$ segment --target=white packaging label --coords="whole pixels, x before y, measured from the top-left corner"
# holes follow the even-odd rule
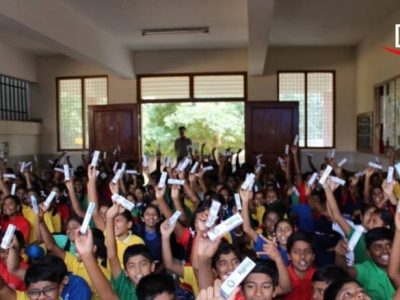
[[[44,204],[44,205],[46,208],[50,207],[50,206],[56,195],[56,192],[54,191],[52,191],[48,196],[45,201]]]
[[[136,205],[124,197],[118,194],[113,194],[112,196],[112,200],[126,209],[126,210],[131,211],[134,209],[135,206]]]
[[[100,154],[100,151],[96,150],[97,151],[94,151],[91,163],[92,166],[96,167],[97,165]]]
[[[20,162],[20,173],[23,173],[25,169],[25,162],[23,161],[24,162]]]
[[[345,159],[344,157],[338,164],[339,167],[342,167],[347,161],[346,157]]]
[[[162,172],[159,180],[158,187],[158,188],[162,189],[166,186],[165,185],[167,178],[168,173],[166,172]]]
[[[331,159],[335,158],[336,151],[334,147],[331,151],[330,156],[330,158],[333,158]]]
[[[320,184],[323,185],[328,177],[332,171],[332,167],[333,166],[327,165],[319,181]]]
[[[368,165],[373,168],[380,170],[382,169],[382,165],[372,162],[369,162]]]
[[[3,249],[9,249],[11,246],[12,241],[16,228],[16,226],[12,224],[9,224],[6,231],[4,236],[3,237],[1,245],[2,250]]]
[[[175,211],[173,215],[168,219],[168,226],[170,227],[174,225],[178,220],[181,215],[181,212],[177,210],[178,211]]]
[[[228,298],[232,293],[236,287],[240,285],[241,283],[246,277],[254,268],[257,264],[250,259],[251,258],[246,257],[234,271],[228,277],[222,284],[221,287],[221,294],[224,298]]]
[[[218,217],[218,213],[221,206],[221,203],[217,201],[213,200],[210,208],[208,218],[206,222],[206,226],[210,228],[211,227],[213,226],[216,221]]]
[[[187,168],[190,163],[191,162],[189,158],[185,158],[182,163],[178,166],[178,171],[183,171]]]
[[[16,193],[16,186],[17,188],[16,183],[13,183],[11,189],[11,195],[15,195]]]
[[[387,178],[388,179],[386,179],[388,183],[392,183],[393,181],[394,168],[391,165],[388,169]]]
[[[32,161],[30,161],[26,163],[25,162],[24,169],[31,168],[32,164]]]
[[[126,174],[135,175],[139,174],[137,170],[126,170],[125,172]]]
[[[63,167],[64,179],[65,181],[69,181],[70,179],[70,173],[69,166],[66,164],[64,164]]]
[[[122,171],[122,173],[125,173],[126,169],[126,163],[122,163],[121,167]]]
[[[199,163],[197,160],[193,165],[190,172],[191,174],[195,174],[198,167]]]
[[[397,213],[400,213],[400,201],[398,201],[397,204]]]
[[[256,157],[257,160],[261,159],[263,156],[263,154],[258,154]]]
[[[346,182],[344,179],[334,176],[330,176],[330,180],[337,184],[342,185],[340,186],[344,186]]]
[[[242,209],[241,201],[240,196],[237,192],[236,194],[235,192],[234,197],[237,209],[240,210]]]
[[[169,179],[168,180],[168,184],[173,185],[182,185],[182,187],[185,183],[185,180],[175,179],[171,178]]]
[[[208,231],[207,234],[211,241],[215,241],[218,237],[223,235],[232,230],[243,223],[243,219],[241,217],[239,213],[235,214],[218,225],[211,230]]]
[[[107,156],[107,152],[105,150],[103,153],[103,160],[106,160]]]
[[[36,197],[32,195],[30,197],[31,201],[32,209],[35,215],[38,215],[39,213],[39,209]]]
[[[116,173],[118,168],[118,162],[115,162],[113,168],[113,172]]]
[[[355,247],[356,246],[364,231],[364,228],[361,226],[356,226],[356,227],[348,243],[348,247],[350,251],[354,251]]]
[[[88,227],[95,209],[95,203],[93,202],[89,202],[89,204],[83,221],[82,225],[80,229],[81,234],[85,235],[87,231]]]
[[[203,168],[204,173],[205,172],[210,171],[214,169],[213,166],[207,166]]]
[[[3,176],[3,178],[12,179],[16,179],[16,175],[14,174],[8,173],[4,173]]]
[[[360,171],[356,173],[353,175],[356,177],[361,177],[365,175],[365,171]]]
[[[241,189],[246,190],[250,190],[250,186],[252,182],[255,178],[255,174],[251,173],[249,174],[247,174],[246,178],[243,184],[242,183]]]
[[[293,145],[298,145],[299,137],[299,136],[297,133],[294,139]]]
[[[400,176],[400,163],[398,163],[394,165],[394,167],[396,171],[398,176]]]
[[[313,185],[316,180],[318,176],[318,173],[316,172],[314,172],[310,178],[307,184],[309,187]]]
[[[118,169],[118,170],[114,176],[112,180],[112,183],[117,184],[121,177],[123,173],[123,170],[122,169]]]
[[[285,161],[283,158],[279,157],[278,156],[278,161],[281,167],[284,167],[286,162]]]

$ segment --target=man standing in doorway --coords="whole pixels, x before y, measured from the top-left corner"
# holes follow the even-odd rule
[[[179,133],[180,137],[175,140],[175,152],[177,157],[177,161],[179,161],[183,159],[188,153],[188,148],[189,144],[191,147],[192,143],[191,139],[187,138],[185,135],[186,128],[183,126],[181,126],[177,129],[179,129]]]

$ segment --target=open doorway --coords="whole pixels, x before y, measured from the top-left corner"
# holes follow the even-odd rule
[[[174,141],[178,136],[178,126],[186,126],[186,136],[192,140],[194,151],[200,151],[201,143],[206,143],[205,153],[211,153],[212,148],[216,147],[220,153],[227,148],[231,148],[234,152],[238,149],[244,149],[244,102],[240,101],[225,101],[221,102],[188,102],[166,103],[146,103],[141,105],[142,147],[142,153],[150,157],[154,156],[159,147],[163,156],[175,157],[174,146]]]

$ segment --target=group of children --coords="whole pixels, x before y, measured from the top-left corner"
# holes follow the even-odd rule
[[[369,164],[365,171],[356,173],[346,170],[344,161],[337,163],[331,152],[317,170],[308,156],[311,172],[301,174],[298,147],[294,144],[276,166],[262,166],[260,155],[251,162],[239,164],[239,151],[233,154],[229,151],[217,158],[215,154],[208,156],[190,151],[174,165],[156,153],[156,170],[149,170],[147,158],[138,162],[121,160],[118,151],[112,155],[92,154],[96,158],[83,157],[82,167],[73,168],[65,152],[45,170],[40,170],[36,164],[22,163],[18,170],[7,167],[4,160],[0,161],[0,184],[1,196],[0,299],[80,299],[137,299],[144,300],[193,299],[206,300],[229,299],[261,300],[278,299],[341,299],[400,299],[400,256],[400,211],[396,208],[400,193],[400,185],[393,177],[393,168],[386,174],[377,162]],[[390,152],[389,167],[395,164],[395,152]]]

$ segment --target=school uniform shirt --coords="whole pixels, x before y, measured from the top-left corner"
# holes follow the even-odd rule
[[[185,265],[184,268],[183,277],[180,279],[182,283],[186,284],[190,286],[193,293],[195,297],[197,297],[199,292],[199,290],[197,280],[193,267],[189,265]]]
[[[22,213],[24,217],[28,222],[30,227],[28,239],[28,244],[34,243],[37,239],[36,233],[35,231],[36,221],[36,217],[31,207],[23,204],[22,209]],[[50,213],[46,211],[43,216],[43,220],[50,233],[56,232],[55,231]],[[60,230],[58,231],[61,231],[61,227]]]
[[[363,263],[364,262],[368,260],[369,258],[365,241],[365,233],[362,233],[362,234],[354,249],[354,258],[355,264]],[[350,234],[347,235],[348,241],[351,238],[355,231],[354,228],[351,228]]]
[[[53,238],[58,247],[64,250],[65,251],[70,253],[75,256],[76,254],[76,248],[73,242],[69,240],[68,236],[64,234],[55,234],[54,233]]]
[[[66,285],[64,287],[61,293],[61,298],[64,300],[72,300],[76,299],[83,300],[90,300],[92,296],[92,294],[91,290],[89,286],[85,280],[79,276],[71,274],[68,274],[68,281]]]
[[[312,278],[314,273],[316,269],[312,267],[309,268],[303,278],[298,277],[294,270],[292,265],[288,267],[288,272],[292,288],[291,292],[283,296],[282,299],[287,300],[308,300],[312,298]]]
[[[357,272],[356,280],[363,286],[366,293],[374,300],[383,300],[392,299],[395,292],[387,273],[370,259],[354,266]]]
[[[8,218],[0,223],[1,227],[1,230],[5,232],[6,231],[9,224],[11,224],[15,225],[17,229],[21,232],[24,238],[25,242],[28,242],[30,229],[30,225],[27,219],[21,215],[17,215],[12,218]]]
[[[131,233],[129,233],[129,235],[123,240],[116,239],[117,249],[117,255],[122,268],[123,268],[123,256],[126,249],[127,248],[130,246],[140,244],[144,244],[144,243],[143,239],[138,236]]]
[[[263,216],[265,212],[266,209],[264,205],[261,205],[256,207],[256,211],[255,216],[258,223],[258,226],[261,227],[262,227],[262,222]]]
[[[87,271],[83,263],[78,261],[77,258],[68,252],[65,252],[64,264],[65,262],[67,269],[67,270],[75,275],[82,277],[88,284],[90,287],[93,293],[92,298],[94,300],[99,300],[100,298],[96,291]],[[110,275],[110,271],[99,264],[99,266],[101,270],[105,277],[109,280],[111,276]]]
[[[117,279],[111,278],[110,282],[115,293],[116,293],[120,300],[137,300],[136,289],[130,279],[125,274],[125,272],[121,271]]]
[[[24,281],[20,279],[20,278],[12,274],[8,271],[6,263],[2,260],[0,260],[0,275],[10,288],[18,290],[23,291],[25,290],[25,286]],[[28,264],[25,262],[21,260],[19,267],[21,269],[25,269],[25,271],[28,267]]]

